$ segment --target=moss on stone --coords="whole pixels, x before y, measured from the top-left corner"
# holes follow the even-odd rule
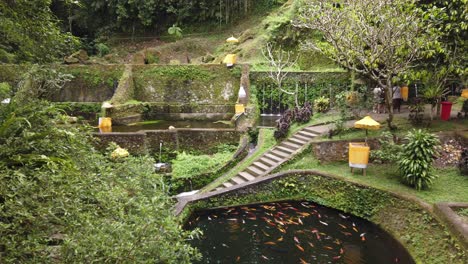
[[[134,71],[135,91],[135,99],[142,101],[151,102],[179,103],[214,104],[235,103],[240,85],[240,68],[228,69],[222,65],[140,65],[135,67]]]

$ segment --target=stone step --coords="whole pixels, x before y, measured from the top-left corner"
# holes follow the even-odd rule
[[[236,176],[230,179],[232,180],[229,181],[236,183],[236,184],[240,184],[245,182],[247,181],[242,178],[238,176]]]
[[[264,163],[263,164],[260,160],[255,162],[254,161],[253,165],[263,170],[264,171],[265,171],[269,170],[271,166]]]
[[[300,140],[300,139],[293,136],[294,137],[289,138],[288,141],[292,142],[292,143],[301,145],[301,146],[306,144],[309,142],[302,140]]]
[[[321,134],[319,132],[315,131],[313,127],[307,127],[303,129],[304,131],[317,135]]]
[[[289,140],[283,141],[281,145],[285,147],[295,151],[295,150],[299,149],[302,145],[302,144],[293,143],[293,142],[288,139]]]
[[[279,150],[276,149],[269,152],[269,154],[273,156],[278,158],[279,160],[277,161],[281,161],[290,156],[288,153],[285,153]]]
[[[308,142],[312,139],[310,137],[306,137],[298,134],[296,134],[291,138],[296,138],[303,141]]]
[[[274,151],[277,151],[278,150],[282,152],[288,153],[288,155],[294,152],[295,150],[285,147],[280,145],[281,146],[276,146],[278,147],[274,148]]]
[[[302,136],[309,138],[313,138],[317,136],[317,134],[312,133],[302,130],[297,133],[300,134]]]
[[[278,165],[276,161],[277,160],[273,160],[265,156],[263,156],[263,157],[259,159],[259,163],[260,162],[270,167],[276,167]]]
[[[265,171],[258,168],[254,166],[249,166],[245,171],[256,177],[257,176],[263,175],[265,172]]]
[[[267,153],[268,154],[264,154],[264,156],[276,162],[277,163],[283,160],[284,159],[277,156]]]
[[[254,176],[247,172],[241,172],[237,175],[240,177],[241,177],[247,181],[251,181],[255,179],[255,176]]]
[[[223,183],[222,187],[223,185],[225,189],[226,188],[233,186],[233,184],[229,182],[224,182],[226,183]]]

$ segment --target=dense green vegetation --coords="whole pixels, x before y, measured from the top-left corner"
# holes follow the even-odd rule
[[[340,139],[362,138],[364,131],[344,128],[344,121],[357,115],[370,104],[369,86],[378,84],[387,89],[387,108],[391,108],[391,87],[396,84],[419,81],[427,87],[419,91],[437,108],[451,80],[467,85],[467,0],[383,1],[360,0],[338,1],[350,4],[337,9],[336,0],[185,0],[181,1],[135,0],[6,0],[0,2],[0,64],[15,64],[0,66],[0,99],[13,98],[11,103],[0,103],[0,263],[188,263],[200,256],[186,241],[199,233],[184,231],[172,211],[174,203],[168,191],[204,188],[203,193],[212,190],[242,170],[278,143],[269,129],[260,129],[257,150],[240,163],[233,159],[234,149],[226,146],[213,155],[179,154],[173,162],[173,173],[170,177],[154,174],[154,159],[145,155],[114,159],[110,153],[116,145],[102,153],[93,148],[94,140],[87,128],[70,126],[64,112],[95,119],[103,100],[108,100],[119,83],[130,80],[133,85],[121,99],[122,114],[141,113],[146,117],[160,113],[199,112],[232,112],[241,78],[241,67],[186,65],[182,66],[140,65],[123,75],[123,64],[185,64],[220,63],[226,53],[237,53],[239,62],[253,64],[251,69],[264,71],[251,74],[251,116],[256,117],[260,109],[281,110],[307,101],[316,102],[315,112],[325,112],[332,106],[337,112],[316,114],[307,124],[293,124],[283,133],[285,137],[308,125],[336,122],[329,136],[338,135]],[[427,213],[408,201],[402,203],[386,191],[415,196],[430,204],[443,201],[468,202],[466,179],[454,168],[437,168],[431,171],[435,141],[431,135],[414,132],[404,147],[392,143],[390,134],[384,134],[383,147],[371,156],[383,163],[370,165],[366,177],[352,175],[346,162],[321,163],[311,154],[310,148],[277,170],[316,169],[336,175],[333,180],[299,175],[273,182],[258,193],[226,199],[221,198],[197,204],[204,207],[287,198],[309,199],[365,217],[393,230],[419,261],[425,260],[429,263],[461,263],[466,254],[456,247],[445,229]],[[300,86],[296,99],[278,91],[276,82],[264,76],[275,65],[262,57],[260,50],[268,42],[297,57],[297,62],[286,70],[294,70],[281,85],[291,91]],[[39,99],[56,99],[57,94],[75,93],[81,96],[94,93],[108,97],[91,104],[64,102],[55,105]],[[467,118],[450,122],[411,120],[431,132],[466,129]],[[80,48],[95,56],[84,62],[91,65],[63,67],[48,63],[59,62]],[[388,130],[401,137],[413,126],[409,121],[390,117]],[[224,44],[227,34],[239,37],[239,44]],[[381,136],[381,131],[370,131],[370,137]],[[331,27],[327,29],[316,24],[321,20]],[[455,108],[460,110],[463,101],[458,100]],[[301,74],[303,70],[323,72]],[[214,87],[211,93],[205,91],[208,85]],[[98,65],[117,62],[121,65]],[[349,182],[367,185],[357,187]],[[329,140],[327,135],[316,140]],[[467,215],[465,208],[459,214]]]
[[[64,122],[61,112],[47,102],[33,100],[28,103],[14,101],[10,104],[0,105],[0,206],[0,259],[5,263],[48,263],[52,262],[67,263],[109,262],[116,263],[189,263],[197,254],[196,250],[185,244],[185,240],[198,233],[183,231],[177,219],[172,212],[173,200],[169,197],[162,177],[153,173],[154,160],[146,156],[112,159],[108,153],[104,154],[96,151],[91,144],[93,140],[90,134],[77,128],[58,124]]]

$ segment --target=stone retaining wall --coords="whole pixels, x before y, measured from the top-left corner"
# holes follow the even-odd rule
[[[318,159],[323,162],[342,161],[348,161],[349,143],[352,142],[364,142],[364,139],[356,139],[354,140],[342,140],[319,142],[315,142],[311,143],[312,151],[314,155]],[[379,145],[378,139],[373,138],[367,140],[371,150],[374,150],[380,148],[380,143]]]
[[[234,129],[175,129],[171,130],[146,130],[135,132],[93,133],[99,139],[98,148],[103,149],[111,142],[115,142],[120,146],[127,149],[133,154],[145,154],[143,153],[155,154],[159,153],[160,143],[163,142],[163,152],[184,151],[198,151],[204,153],[212,154],[216,146],[220,144],[239,144],[240,133]]]

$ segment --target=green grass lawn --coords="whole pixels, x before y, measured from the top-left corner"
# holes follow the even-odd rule
[[[367,170],[367,175],[363,176],[360,169],[355,170],[353,175],[351,172],[347,162],[341,162],[321,163],[309,152],[302,155],[295,160],[283,166],[277,171],[281,171],[297,169],[314,169],[333,174],[341,178],[380,189],[405,194],[413,195],[429,203],[446,202],[468,202],[468,177],[461,176],[456,168],[436,169],[434,173],[438,176],[430,189],[419,191],[409,187],[400,182],[397,166],[386,164],[370,164]]]
[[[407,118],[401,117],[397,117],[394,119],[394,123],[397,127],[397,129],[391,132],[395,134],[400,137],[404,137],[410,129],[425,129],[430,132],[435,133],[453,131],[461,131],[461,133],[467,133],[462,131],[468,129],[468,119],[457,119],[448,121],[438,120],[434,120],[430,122],[427,119],[422,125],[413,125]],[[333,137],[334,140],[343,139],[363,139],[366,134],[364,130],[352,128],[348,128],[343,132]],[[382,123],[381,129],[377,130],[368,130],[368,138],[378,137],[384,132],[390,131],[386,124],[387,123]],[[330,140],[327,135],[323,135],[315,140],[321,141],[325,141]],[[332,120],[332,115],[327,117]]]

